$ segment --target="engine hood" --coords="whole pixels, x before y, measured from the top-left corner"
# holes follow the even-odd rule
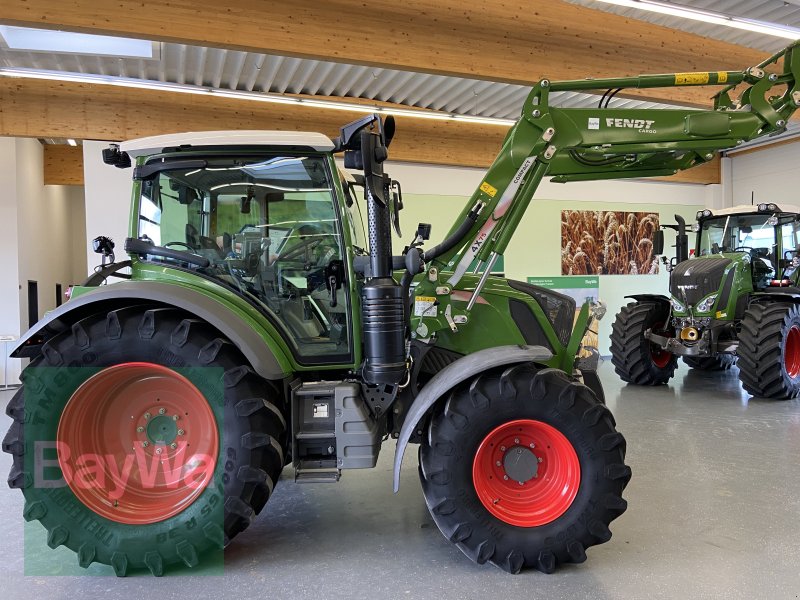
[[[670,291],[671,295],[685,304],[693,306],[706,296],[719,290],[722,282],[724,272],[736,260],[746,260],[742,253],[730,253],[730,254],[696,258],[684,261],[675,266],[670,276]]]

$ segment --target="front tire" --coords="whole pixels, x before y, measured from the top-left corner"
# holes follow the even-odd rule
[[[669,333],[668,323],[669,317],[669,304],[643,301],[629,303],[620,310],[612,326],[611,341],[612,362],[616,372],[623,381],[638,385],[661,385],[666,383],[673,377],[677,364],[677,356],[651,343],[643,335],[648,329],[661,334]]]
[[[739,339],[738,356],[739,376],[745,390],[754,396],[778,399],[787,399],[797,397],[800,393],[800,307],[792,304],[775,303],[773,304],[754,304],[749,307],[742,319]]]
[[[8,485],[21,489],[25,497],[24,518],[39,520],[47,530],[49,547],[65,546],[76,552],[82,568],[96,562],[111,565],[118,577],[144,567],[157,576],[174,563],[196,566],[201,555],[221,548],[246,528],[268,500],[284,464],[285,425],[280,390],[254,373],[236,347],[208,325],[172,308],[129,307],[85,318],[45,343],[41,354],[23,371],[23,386],[8,404],[7,413],[14,420],[2,446],[14,458]],[[60,444],[57,465],[67,485],[52,487],[39,483],[36,449],[39,444]],[[167,484],[167,470],[179,465],[177,454],[185,447],[183,468],[191,468],[202,450],[211,465],[205,484],[183,477]],[[79,461],[66,462],[65,446],[73,455],[110,457],[104,467],[95,467],[95,487],[77,476]],[[108,495],[112,480],[110,456],[114,456],[117,473],[123,473],[125,454],[135,457],[133,471],[120,496]],[[157,476],[145,483],[145,470],[165,464],[163,481]],[[204,485],[196,494],[189,485]],[[75,478],[68,479],[70,464]]]
[[[528,566],[550,574],[559,563],[585,561],[585,548],[610,540],[609,523],[626,511],[627,504],[621,495],[632,473],[624,463],[625,439],[618,433],[608,408],[597,402],[590,390],[555,369],[541,369],[531,365],[518,365],[503,371],[490,371],[458,386],[433,416],[420,450],[420,476],[426,503],[440,531],[475,563],[489,562],[513,574]]]

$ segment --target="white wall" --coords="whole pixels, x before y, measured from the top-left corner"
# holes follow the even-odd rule
[[[746,154],[731,154],[730,188],[732,204],[750,204],[752,195],[756,204],[764,202],[774,202],[779,204],[783,202],[800,205],[798,194],[800,187],[800,143],[791,143],[767,148]]]
[[[100,262],[100,257],[91,250],[91,241],[101,235],[109,237],[115,242],[115,251],[117,260],[126,260],[127,256],[124,250],[124,242],[128,234],[129,210],[131,198],[132,176],[132,169],[120,169],[102,163],[102,150],[108,147],[108,142],[85,141],[83,145],[85,198],[85,231],[87,264],[90,273]]]
[[[3,192],[0,202],[0,327],[0,335],[8,334],[18,336],[28,329],[27,293],[28,281],[38,281],[39,317],[56,306],[56,284],[60,283],[64,292],[70,284],[78,282],[85,277],[83,188],[75,186],[45,186],[43,178],[43,147],[37,140],[22,138],[0,138],[0,182]],[[9,383],[16,382],[21,361],[13,360],[9,363]],[[4,356],[0,353],[0,378],[2,378],[2,360]]]
[[[55,286],[60,283],[64,293],[70,284],[79,283],[85,271],[84,253],[74,251],[78,241],[83,244],[85,240],[83,199],[82,188],[75,186],[43,185],[43,147],[37,139],[17,138],[16,143],[17,208],[19,240],[20,317],[23,330],[27,329],[28,322],[27,303],[27,281],[38,282],[39,317],[56,307]]]
[[[0,188],[3,192],[0,196],[0,335],[11,335],[17,338],[22,330],[19,315],[19,277],[18,254],[17,201],[16,148],[15,139],[0,137]],[[10,360],[9,365],[9,383],[16,381],[19,372],[18,361]],[[5,351],[11,346],[0,343],[0,385],[7,383],[2,380]]]

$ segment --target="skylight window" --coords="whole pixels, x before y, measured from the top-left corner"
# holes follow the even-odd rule
[[[157,45],[150,41],[61,31],[37,29],[9,26],[0,26],[0,35],[3,43],[8,49],[34,52],[63,53],[150,59],[159,58]]]

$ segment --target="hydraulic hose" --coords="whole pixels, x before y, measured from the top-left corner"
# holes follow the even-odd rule
[[[429,261],[434,259],[450,250],[458,244],[469,232],[477,220],[478,215],[478,211],[473,209],[462,222],[453,234],[449,236],[438,245],[424,252],[424,260]]]

